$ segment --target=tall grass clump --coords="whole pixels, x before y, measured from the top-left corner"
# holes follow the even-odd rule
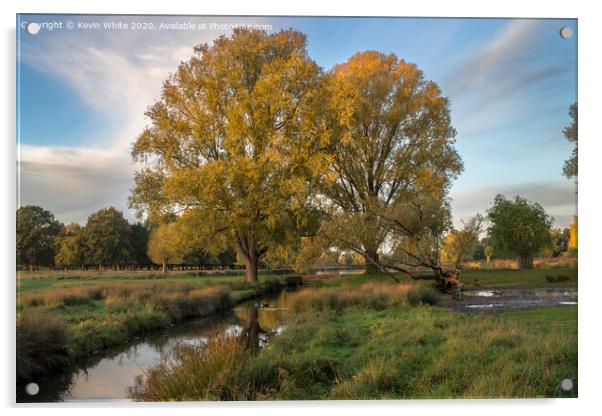
[[[231,306],[232,302],[229,288],[216,286],[203,289],[198,289],[192,290],[186,293],[179,293],[175,292],[155,295],[149,301],[152,305],[153,309],[166,312],[172,321],[179,321],[191,318],[205,317],[216,312],[227,308]]]
[[[439,303],[441,298],[439,292],[432,288],[423,286],[416,286],[407,291],[407,299],[408,303],[412,306],[417,306],[421,304],[426,305],[436,305]]]
[[[26,381],[60,367],[68,363],[70,352],[68,347],[71,336],[70,330],[62,319],[54,315],[47,313],[43,314],[37,311],[32,311],[18,316],[16,324],[16,375],[18,381]]]
[[[417,285],[410,284],[367,283],[357,287],[342,287],[306,289],[292,295],[290,302],[291,309],[295,312],[318,311],[335,310],[340,311],[350,308],[364,308],[378,310],[383,310],[389,307],[397,307],[409,304],[414,305],[421,303],[436,304],[438,300],[438,295],[435,290]],[[419,298],[420,302],[415,302],[415,298]]]
[[[246,396],[247,385],[245,381],[244,370],[247,365],[250,356],[236,337],[218,333],[203,346],[195,347],[182,345],[176,348],[173,359],[165,362],[147,371],[144,375],[137,378],[136,385],[131,391],[131,395],[134,399],[148,401],[180,401],[217,400],[236,400]]]

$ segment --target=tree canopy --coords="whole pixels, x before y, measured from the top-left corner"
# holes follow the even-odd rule
[[[64,227],[63,233],[58,240],[56,246],[55,264],[58,266],[69,266],[82,265],[85,263],[83,242],[82,238],[83,234],[83,230],[81,226],[75,222]]]
[[[152,231],[148,245],[148,257],[156,264],[162,265],[162,269],[163,273],[166,273],[166,266],[170,263],[178,263],[182,261],[183,256],[183,252],[180,241],[181,237],[177,229],[177,224],[174,222],[167,224],[161,224]]]
[[[405,62],[394,55],[370,51],[356,54],[345,63],[336,66],[326,77],[327,107],[332,145],[330,149],[331,167],[323,183],[322,191],[327,197],[327,210],[331,219],[325,231],[333,241],[344,249],[351,249],[365,257],[368,273],[379,269],[379,251],[384,241],[390,238],[399,251],[413,251],[419,247],[431,253],[426,240],[438,236],[448,225],[449,211],[446,196],[451,181],[462,169],[462,163],[454,147],[455,131],[451,125],[448,101],[434,82],[426,80],[416,65]]]
[[[54,250],[55,240],[62,230],[62,225],[57,221],[52,213],[38,206],[28,205],[18,208],[16,215],[16,244],[17,264],[32,268],[38,266],[52,266],[54,262]]]
[[[499,253],[506,255],[512,255],[519,258],[519,268],[529,268],[533,266],[533,258],[542,248],[551,245],[551,232],[552,218],[546,214],[542,206],[537,203],[531,203],[525,199],[517,196],[513,200],[509,200],[499,193],[495,198],[492,206],[488,211],[487,215],[490,223],[488,230],[494,249]]]
[[[132,248],[130,238],[130,225],[121,212],[111,207],[102,209],[89,216],[82,237],[82,241],[84,248],[84,256],[87,264],[96,264],[100,266],[128,263],[132,252]]]
[[[152,216],[160,212],[189,211],[187,219],[208,247],[233,247],[245,263],[248,281],[256,284],[258,261],[262,256],[296,238],[304,227],[303,211],[308,205],[315,178],[326,163],[320,150],[323,139],[316,124],[320,117],[317,104],[321,98],[318,93],[320,69],[308,56],[305,35],[292,30],[268,34],[262,31],[235,29],[231,37],[221,36],[211,45],[198,45],[191,60],[182,63],[178,69],[164,84],[161,98],[146,113],[150,123],[134,144],[132,153],[134,158],[147,164],[135,176],[136,185],[130,199],[131,206]]]

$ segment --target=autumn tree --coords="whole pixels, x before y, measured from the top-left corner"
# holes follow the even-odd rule
[[[442,260],[453,263],[456,269],[461,269],[461,261],[471,258],[478,242],[478,238],[482,228],[483,216],[477,215],[463,223],[462,229],[453,229],[448,232],[443,241]]]
[[[272,34],[254,30],[236,29],[230,37],[221,36],[211,44],[197,45],[191,58],[164,82],[161,98],[145,114],[151,122],[134,143],[132,154],[135,160],[147,164],[136,175],[130,203],[139,213],[184,212],[187,221],[208,250],[234,248],[245,264],[247,282],[256,284],[259,261],[269,251],[299,237],[304,227],[304,210],[309,205],[313,184],[326,163],[320,150],[326,137],[319,134],[320,113],[318,104],[322,98],[317,91],[320,69],[308,56],[305,35],[292,30],[282,31]]]
[[[79,266],[84,264],[84,248],[82,236],[83,236],[83,229],[78,223],[73,223],[64,227],[64,229],[58,240],[56,245],[55,264],[58,266]]]
[[[130,238],[131,229],[130,225],[121,212],[111,207],[102,209],[90,215],[88,219],[82,235],[82,242],[84,247],[85,261],[88,264],[96,264],[101,271],[104,266],[124,264],[130,262],[132,250]]]
[[[494,199],[493,206],[489,209],[487,214],[490,225],[488,231],[495,250],[503,255],[510,255],[518,257],[519,268],[533,268],[533,257],[543,248],[551,244],[550,230],[552,222],[552,218],[546,214],[542,206],[537,203],[532,203],[517,195],[512,201],[499,194]]]
[[[325,101],[332,139],[330,149],[331,169],[325,176],[321,192],[326,196],[325,210],[328,222],[323,229],[334,244],[345,250],[350,249],[364,256],[367,274],[394,266],[409,274],[409,269],[398,264],[404,263],[438,267],[438,261],[432,255],[441,234],[449,225],[449,208],[446,196],[451,181],[462,169],[461,160],[454,147],[455,130],[451,126],[449,103],[435,83],[426,79],[416,65],[405,62],[394,55],[370,51],[355,54],[345,63],[338,65],[327,75]],[[387,239],[398,255],[395,263],[380,261],[380,250]]]
[[[176,223],[170,223],[168,224],[161,224],[152,231],[148,244],[148,256],[153,263],[161,265],[163,274],[167,273],[167,264],[179,263],[182,261],[183,251],[180,242],[180,236],[178,232]]]
[[[52,266],[54,257],[55,239],[61,233],[62,226],[55,218],[52,213],[38,206],[28,205],[19,208],[16,213],[16,248],[17,264],[23,266],[27,266],[31,269],[38,266]]]

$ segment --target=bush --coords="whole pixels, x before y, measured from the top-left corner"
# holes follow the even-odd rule
[[[27,381],[34,377],[68,364],[69,360],[69,354],[68,345],[71,334],[65,322],[58,317],[47,312],[43,314],[37,311],[32,311],[18,317],[16,325],[16,373],[18,381]]]
[[[421,304],[436,305],[440,302],[440,294],[435,290],[431,288],[420,286],[416,286],[409,290],[407,294],[408,303],[413,306],[417,306]]]
[[[65,306],[76,306],[83,305],[91,303],[91,299],[87,297],[76,295],[68,295],[63,298],[63,302]]]

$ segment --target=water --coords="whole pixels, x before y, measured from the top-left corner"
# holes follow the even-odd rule
[[[283,305],[289,292],[285,291],[280,294],[271,295],[242,305],[230,311],[207,318],[195,320],[177,325],[170,329],[153,335],[135,340],[129,344],[112,349],[105,353],[95,355],[86,361],[37,382],[41,389],[37,395],[31,397],[25,393],[24,386],[17,386],[17,402],[54,402],[119,401],[129,400],[129,389],[135,386],[136,377],[143,374],[144,370],[159,364],[163,360],[170,358],[174,348],[177,344],[201,345],[218,331],[239,334],[253,323],[255,337],[249,341],[255,343],[260,347],[266,345],[270,337],[284,331],[284,310]]]
[[[545,306],[578,305],[578,299],[577,288],[573,287],[568,287],[564,288],[544,288],[540,289],[530,288],[515,288],[487,290],[468,290],[463,293],[463,298],[454,302],[454,308],[460,310],[470,310],[475,311],[517,309]]]

